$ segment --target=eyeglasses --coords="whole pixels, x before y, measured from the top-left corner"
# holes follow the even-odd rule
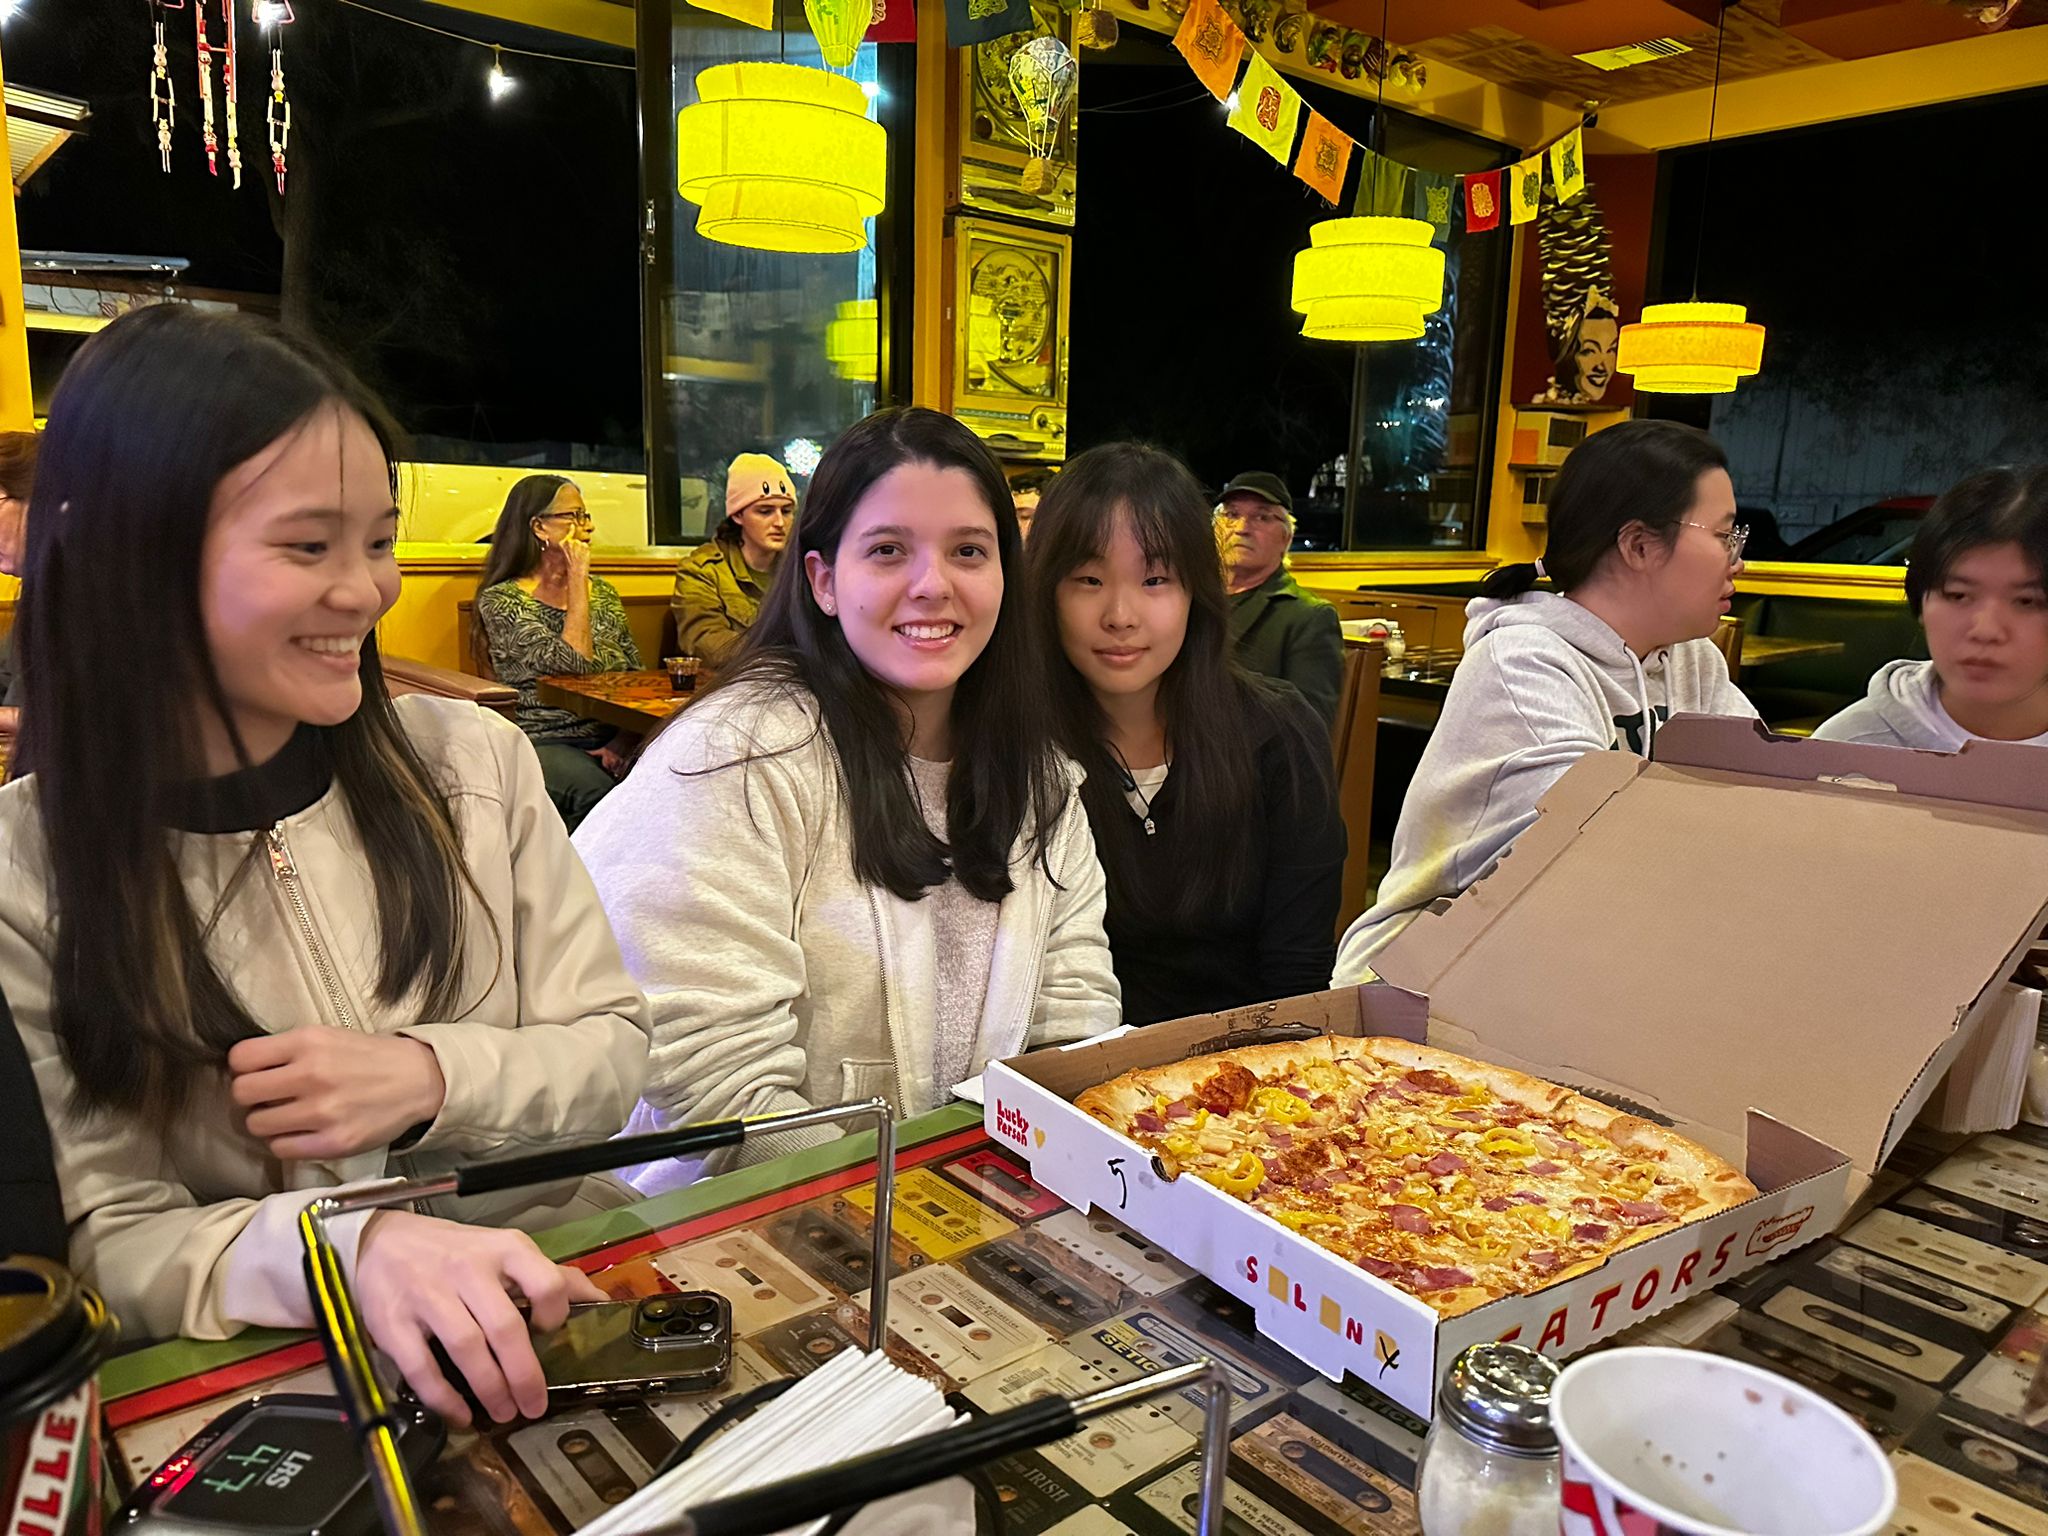
[[[577,512],[556,512],[547,514],[539,521],[569,522],[574,527],[585,529],[594,528],[594,519],[586,510]]]
[[[1709,526],[1688,520],[1680,520],[1681,525],[1697,528],[1710,533],[1724,545],[1730,565],[1739,563],[1749,532],[1747,525],[1736,525],[1724,533]]]

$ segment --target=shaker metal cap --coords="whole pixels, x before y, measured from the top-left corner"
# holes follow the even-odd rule
[[[1560,1370],[1553,1361],[1522,1345],[1487,1342],[1469,1347],[1454,1360],[1439,1393],[1439,1410],[1476,1442],[1511,1455],[1545,1457],[1557,1454],[1558,1443],[1551,1420],[1550,1397]]]

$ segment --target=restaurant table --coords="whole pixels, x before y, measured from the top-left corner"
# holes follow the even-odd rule
[[[948,1389],[964,1412],[988,1412],[1051,1390],[1071,1393],[1209,1355],[1226,1368],[1233,1394],[1228,1530],[1265,1536],[1417,1536],[1412,1480],[1425,1425],[1353,1379],[1337,1385],[1255,1335],[1246,1307],[1105,1216],[1069,1210],[983,1135],[979,1108],[957,1103],[901,1125],[891,1353]],[[1893,1533],[1939,1536],[2048,1534],[2048,1428],[2021,1424],[2022,1400],[2048,1339],[2048,1166],[2048,1132],[2024,1127],[1975,1139],[1911,1131],[1842,1230],[1629,1330],[1619,1341],[1705,1348],[1799,1379],[1862,1420],[1891,1455],[1903,1494]],[[718,1177],[542,1236],[550,1255],[577,1263],[620,1299],[706,1285],[730,1297],[738,1343],[729,1387],[706,1398],[562,1412],[541,1423],[456,1436],[421,1488],[435,1533],[556,1536],[623,1498],[714,1403],[770,1377],[804,1373],[863,1337],[872,1136],[861,1136]],[[1163,1536],[1192,1531],[1198,1408],[1176,1398],[1110,1414],[1073,1439],[991,1464],[1007,1536]],[[111,1361],[101,1376],[112,1463],[125,1484],[146,1475],[211,1419],[258,1390],[328,1391],[319,1344],[301,1335],[256,1331],[223,1343],[170,1342]]]
[[[535,681],[539,702],[635,735],[648,735],[690,702],[696,695],[674,693],[666,671],[618,671],[578,675],[542,676]],[[708,684],[708,676],[699,680],[699,692]]]

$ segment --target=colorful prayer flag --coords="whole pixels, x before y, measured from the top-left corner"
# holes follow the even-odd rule
[[[1506,173],[1510,222],[1515,227],[1535,220],[1539,208],[1542,184],[1543,156],[1540,152],[1509,167]]]
[[[1309,110],[1306,130],[1292,172],[1333,206],[1340,204],[1354,144],[1351,137],[1335,127],[1319,113]]]
[[[1033,25],[1029,0],[946,0],[947,40],[948,47],[967,47],[1028,29]]]
[[[1570,202],[1584,190],[1585,177],[1581,129],[1576,128],[1553,144],[1549,151],[1553,182],[1560,203]]]
[[[774,0],[691,0],[697,8],[721,15],[759,29],[767,30],[774,28]]]
[[[1260,55],[1253,51],[1237,95],[1237,104],[1227,118],[1228,125],[1258,145],[1283,166],[1288,165],[1303,104],[1300,94]]]
[[[1355,214],[1361,216],[1410,217],[1410,168],[1361,145],[1362,166],[1361,180],[1354,207]]]
[[[1496,170],[1488,173],[1468,174],[1465,178],[1466,208],[1465,230],[1468,234],[1494,230],[1500,225],[1503,171]]]
[[[1453,215],[1453,207],[1458,195],[1458,177],[1445,173],[1415,169],[1410,172],[1412,195],[1411,216],[1430,224],[1433,229],[1433,242],[1441,245],[1449,236]]]
[[[1218,100],[1226,100],[1235,86],[1237,67],[1247,45],[1243,32],[1216,0],[1192,0],[1174,37],[1174,45],[1202,82]],[[1017,4],[1028,10],[1028,0],[1013,0]]]
[[[866,37],[867,41],[877,43],[893,43],[916,42],[916,8],[913,0],[873,0],[873,15]]]

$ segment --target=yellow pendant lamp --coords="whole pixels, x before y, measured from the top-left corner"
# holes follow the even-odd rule
[[[678,180],[680,196],[701,206],[696,228],[707,239],[755,249],[800,253],[846,253],[866,244],[864,221],[884,208],[886,134],[867,114],[867,99],[858,83],[827,71],[775,62],[743,62],[709,67],[697,76],[698,101],[682,110],[678,120]]]
[[[874,382],[878,375],[878,305],[875,299],[845,301],[837,305],[834,319],[828,323],[825,335],[826,358],[842,378],[858,382]]]
[[[1433,243],[1433,227],[1425,221],[1400,217],[1364,216],[1329,219],[1310,227],[1311,248],[1297,253],[1293,266],[1292,308],[1304,315],[1303,335],[1312,339],[1351,342],[1410,340],[1423,336],[1427,316],[1442,306],[1446,254]]]
[[[1694,298],[1688,302],[1644,306],[1641,321],[1620,328],[1615,369],[1632,377],[1635,389],[1644,393],[1713,394],[1734,392],[1739,379],[1755,375],[1759,370],[1766,328],[1749,320],[1744,305],[1698,300],[1699,249],[1695,249]],[[1707,138],[1707,187],[1711,186],[1712,156],[1726,10],[1719,11],[1714,79]],[[1703,249],[1706,223],[1705,191],[1703,187],[1699,247]]]
[[[1763,326],[1748,322],[1745,306],[1695,301],[1645,306],[1641,321],[1621,329],[1616,367],[1621,372],[1633,375],[1636,390],[1654,393],[1709,394],[1733,392],[1739,379],[1758,373],[1765,333]]]

